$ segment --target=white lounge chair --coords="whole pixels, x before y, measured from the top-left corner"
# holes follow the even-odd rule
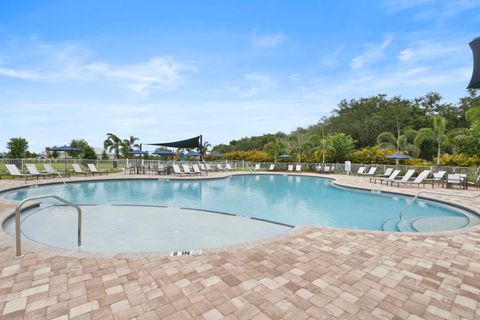
[[[371,167],[368,172],[365,173],[365,172],[361,175],[374,176],[375,173],[377,169],[377,167]]]
[[[82,170],[82,169],[79,164],[77,164],[73,163],[72,166],[73,169],[76,174],[81,174],[85,175],[85,176],[89,174],[91,172],[89,172]]]
[[[302,170],[301,165],[299,164],[297,164],[295,168],[296,173],[297,172],[301,172]]]
[[[443,180],[446,173],[446,171],[437,171],[439,172],[433,173],[433,178],[430,180],[428,181],[432,182],[432,186],[437,183],[438,184],[442,183]]]
[[[15,164],[5,164],[5,166],[8,172],[13,178],[18,177],[26,178],[24,179],[27,180],[28,178],[33,176],[30,174],[25,174],[21,173]]]
[[[200,165],[199,163],[199,169],[203,171],[207,171],[205,164],[201,163]]]
[[[425,182],[426,178],[430,175],[430,170],[424,170],[412,181],[392,181],[392,186],[395,182],[397,185],[397,186],[404,185],[416,185],[419,187],[422,183],[425,188]]]
[[[186,164],[184,164],[182,165],[183,171],[184,173],[188,175],[196,174],[194,172],[190,171],[190,167]]]
[[[231,171],[232,170],[231,165],[227,163],[225,166],[225,170],[227,171]]]
[[[387,181],[387,186],[389,182],[392,186],[394,183],[401,182],[406,182],[410,181],[411,178],[415,172],[415,170],[413,169],[409,169],[404,176],[397,180],[397,179]]]
[[[213,170],[210,164],[206,163],[205,166],[206,170],[209,171],[213,171]]]
[[[393,168],[386,168],[386,169],[383,174],[378,175],[378,177],[388,177],[392,174],[393,170]]]
[[[45,163],[46,164],[43,164],[44,169],[46,173],[59,175],[60,173],[51,166],[53,165],[49,164]]]
[[[357,172],[357,174],[364,174],[366,168],[362,166],[361,168],[360,166]]]
[[[182,172],[179,166],[180,165],[175,164],[173,166],[172,164],[173,173],[180,176],[185,174],[186,173]]]
[[[294,167],[292,166],[294,165],[288,165],[288,169],[286,170],[293,172]]]
[[[255,164],[254,169],[254,171],[259,171],[260,169],[260,164]]]
[[[275,167],[274,163],[273,165],[272,163],[269,168],[269,171],[274,171]]]
[[[216,167],[218,171],[223,171],[224,169],[221,164],[217,164]]]
[[[370,182],[372,182],[376,183],[377,181],[381,183],[382,185],[385,180],[387,186],[390,181],[394,181],[398,175],[401,171],[399,170],[394,170],[388,178],[382,177],[374,177],[370,178]]]
[[[89,170],[93,175],[98,174],[102,175],[103,174],[107,174],[108,176],[108,171],[102,170],[98,170],[95,165],[96,164],[87,164]]]
[[[325,173],[329,173],[332,172],[334,168],[333,169],[333,165],[332,167],[327,165],[325,165],[323,169],[324,174]]]
[[[193,173],[201,175],[205,175],[203,174],[207,175],[207,172],[203,171],[202,172],[197,164],[194,164],[192,165]]]
[[[47,177],[52,176],[52,174],[46,173],[42,173],[38,171],[37,167],[33,164],[25,164],[26,168],[29,173],[30,174],[35,177],[39,178],[40,177],[46,178]]]

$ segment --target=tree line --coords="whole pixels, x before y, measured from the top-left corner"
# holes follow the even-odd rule
[[[461,98],[455,103],[444,102],[440,94],[432,92],[418,98],[408,99],[397,96],[390,98],[382,94],[366,98],[342,100],[329,116],[306,128],[298,128],[289,134],[281,132],[259,136],[248,137],[215,146],[212,151],[224,153],[226,158],[240,158],[253,161],[277,161],[278,154],[289,153],[295,161],[330,162],[341,162],[349,159],[358,163],[389,162],[384,156],[393,153],[407,154],[415,158],[407,162],[413,164],[478,165],[480,158],[480,98],[478,90],[467,90],[467,96]]]
[[[283,161],[330,162],[341,162],[348,160],[358,163],[391,163],[384,156],[395,153],[408,154],[414,158],[408,164],[478,166],[480,161],[480,96],[478,90],[468,90],[466,96],[461,98],[455,103],[445,103],[439,93],[430,93],[414,99],[407,99],[397,96],[390,98],[382,94],[366,98],[342,100],[330,115],[305,128],[298,128],[290,133],[278,132],[232,140],[229,144],[220,144],[213,147],[212,153],[222,153],[225,159],[257,161],[279,161],[281,153],[291,156]],[[107,133],[103,144],[104,150],[100,158],[108,159],[107,153],[113,153],[115,159],[129,157],[132,150],[141,150],[139,138],[132,136],[123,139],[112,133]],[[7,145],[8,152],[5,156],[11,158],[37,157],[38,155],[28,151],[28,140],[19,137],[10,139]],[[69,156],[95,160],[99,157],[85,139],[73,139],[69,145],[79,148],[79,152],[69,152]],[[211,145],[206,141],[197,151],[206,155]],[[58,152],[50,151],[47,147],[47,156],[54,158],[58,157]]]

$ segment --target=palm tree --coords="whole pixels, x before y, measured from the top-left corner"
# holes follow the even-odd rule
[[[365,151],[366,154],[368,159],[370,160],[370,164],[377,163],[384,157],[384,154],[380,146],[376,145],[373,146],[364,148],[361,150]]]
[[[437,165],[441,164],[440,163],[440,159],[442,148],[448,144],[448,137],[446,131],[446,123],[447,123],[446,119],[441,116],[436,116],[433,120],[433,128],[423,128],[418,131],[416,136],[414,140],[414,144],[419,147],[425,142],[431,141],[435,143],[437,147]]]
[[[140,150],[141,150],[141,144],[135,143],[140,140],[139,139],[138,137],[131,136],[127,139],[125,139],[122,141],[121,148],[121,152],[124,157],[127,157],[129,152],[130,152],[135,149]]]
[[[302,133],[295,133],[291,138],[291,146],[292,150],[296,153],[298,158],[298,162],[301,162],[302,153],[304,153],[306,148],[308,145],[308,140],[306,135]]]
[[[377,136],[377,143],[381,149],[391,149],[396,150],[396,153],[400,153],[402,151],[407,151],[415,153],[418,153],[418,149],[413,142],[416,136],[417,132],[412,129],[407,129],[401,136],[399,131],[397,131],[397,138],[390,132],[383,132]]]
[[[107,138],[104,142],[104,149],[108,151],[108,152],[112,152],[113,151],[115,155],[115,159],[118,159],[122,146],[122,141],[119,137],[112,133],[107,133]]]
[[[208,150],[208,148],[212,146],[208,141],[205,141],[199,148],[200,154],[202,155],[202,159],[203,158]]]
[[[466,120],[472,123],[472,125],[476,125],[480,124],[480,107],[474,106],[467,110],[467,111],[465,115]]]
[[[130,136],[128,139],[124,139],[123,142],[124,146],[126,146],[129,150],[127,151],[130,151],[135,148],[138,149],[140,149],[141,144],[135,143],[140,140],[139,139],[138,137]]]
[[[336,133],[334,134],[329,134],[326,139],[331,145],[333,151],[332,156],[332,161],[337,162],[342,162],[348,159],[353,151],[355,147],[355,140],[351,136],[344,133]]]
[[[331,156],[335,151],[332,144],[332,141],[330,140],[315,134],[314,134],[309,137],[309,139],[311,156],[315,159],[316,159],[320,158],[320,154],[322,159],[322,163],[325,163],[325,157],[327,156]]]
[[[270,139],[270,140],[266,145],[265,143],[264,149],[267,153],[275,155],[274,156],[274,161],[276,164],[277,160],[277,156],[286,149],[287,142],[283,137],[275,136]]]

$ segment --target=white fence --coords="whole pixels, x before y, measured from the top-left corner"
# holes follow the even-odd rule
[[[82,165],[89,163],[94,163],[98,168],[109,169],[115,169],[122,171],[130,165],[141,165],[147,168],[155,168],[161,165],[167,166],[171,165],[174,161],[152,160],[146,160],[138,158],[132,159],[106,160],[63,159],[59,158],[57,159],[0,159],[0,174],[6,174],[6,170],[4,164],[15,164],[20,170],[25,171],[25,164],[32,163],[38,165],[41,169],[41,164],[46,163],[52,164],[59,169],[63,169],[64,167],[71,168],[71,163],[78,163]],[[260,165],[260,170],[267,171],[271,164],[275,164],[275,171],[286,171],[289,165],[299,163],[293,162],[276,162],[278,163],[266,162],[258,163],[241,160],[223,160],[219,161],[206,161],[214,167],[219,163],[223,165],[229,163],[233,170],[244,171],[249,171],[253,169],[256,163]],[[410,169],[414,169],[418,172],[428,169],[434,172],[443,170],[449,173],[458,173],[467,174],[470,178],[479,174],[478,168],[474,167],[433,166],[410,166],[402,165],[398,167],[404,172]],[[329,166],[334,168],[333,172],[339,174],[345,174],[345,165],[338,163],[316,163],[304,162],[300,163],[302,167],[302,171],[318,171],[318,166]],[[366,172],[371,167],[377,167],[378,172],[382,172],[389,167],[394,167],[394,165],[358,164],[351,164],[351,173],[357,172],[359,167],[366,167]],[[175,161],[175,163],[198,163],[189,161]]]

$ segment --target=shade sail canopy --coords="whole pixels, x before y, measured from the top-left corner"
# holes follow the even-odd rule
[[[154,143],[148,145],[161,146],[179,148],[198,148],[202,146],[202,135],[195,137],[189,139],[172,142],[162,143]]]
[[[477,37],[471,42],[469,44],[473,54],[473,70],[471,80],[467,88],[472,89],[476,89],[480,88],[480,37]]]
[[[68,152],[77,151],[81,151],[80,149],[75,147],[69,146],[63,145],[65,146],[58,147],[54,147],[47,149],[50,151],[59,151]]]
[[[384,157],[386,158],[391,159],[411,159],[412,157],[408,155],[402,154],[394,154],[390,155]]]

